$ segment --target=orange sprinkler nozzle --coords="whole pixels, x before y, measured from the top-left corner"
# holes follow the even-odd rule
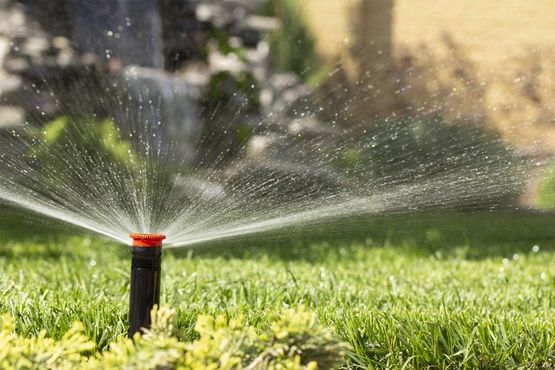
[[[167,236],[160,234],[139,234],[135,233],[130,235],[130,237],[133,241],[132,246],[135,247],[162,247],[162,242]]]

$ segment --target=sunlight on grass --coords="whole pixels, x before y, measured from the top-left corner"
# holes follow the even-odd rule
[[[179,254],[167,251],[164,256],[162,303],[176,309],[176,325],[186,340],[196,339],[195,324],[199,314],[220,315],[230,318],[244,316],[247,324],[262,328],[279,310],[304,305],[352,346],[349,356],[349,367],[399,368],[405,365],[415,368],[431,367],[481,368],[554,366],[553,349],[555,341],[554,313],[555,255],[555,236],[549,227],[555,219],[550,215],[448,214],[405,216],[362,221],[359,226],[325,233],[327,241],[307,238],[303,241],[273,240],[245,240],[209,248],[201,248]],[[12,232],[2,232],[10,238],[0,249],[0,283],[3,287],[0,311],[15,315],[17,331],[24,336],[37,335],[42,329],[59,340],[76,319],[84,324],[85,334],[102,350],[126,332],[129,256],[125,247],[84,236],[47,235],[14,237]]]

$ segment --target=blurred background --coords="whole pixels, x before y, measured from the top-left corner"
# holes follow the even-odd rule
[[[54,130],[62,115],[108,117],[118,122],[136,119],[164,122],[159,135],[180,139],[176,149],[187,162],[200,167],[226,168],[228,176],[238,176],[229,165],[239,159],[255,159],[284,144],[271,142],[266,132],[283,130],[293,134],[325,136],[332,128],[385,127],[408,119],[413,122],[432,121],[432,125],[472,127],[472,132],[460,142],[499,137],[512,149],[511,155],[533,164],[523,186],[517,186],[503,199],[506,206],[551,208],[555,203],[555,174],[551,160],[555,147],[555,78],[552,21],[555,3],[547,0],[491,0],[486,2],[437,0],[133,0],[96,1],[58,0],[0,0],[0,136],[28,124]],[[133,109],[110,96],[130,96],[141,109],[141,117],[134,116]],[[441,141],[442,130],[429,131]]]

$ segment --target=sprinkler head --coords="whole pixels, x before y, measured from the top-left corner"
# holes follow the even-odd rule
[[[160,280],[161,268],[162,242],[166,236],[159,234],[130,234],[132,241],[131,250],[132,257],[131,272],[130,294],[129,317],[129,337],[133,337],[135,333],[140,332],[142,328],[149,328],[151,323],[150,313],[154,305],[159,305],[160,299]]]
[[[134,233],[129,235],[132,240],[132,247],[162,247],[162,242],[167,236],[160,234],[144,234]]]

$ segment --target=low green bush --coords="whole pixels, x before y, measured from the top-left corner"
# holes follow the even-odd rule
[[[347,346],[335,337],[330,330],[320,325],[314,314],[301,307],[296,310],[290,309],[273,318],[265,330],[260,331],[246,325],[242,317],[227,319],[221,315],[216,317],[205,315],[198,317],[195,328],[199,338],[191,342],[180,342],[173,324],[175,311],[168,308],[154,309],[152,313],[152,327],[141,335],[137,333],[132,340],[123,336],[109,346],[107,351],[94,353],[95,344],[85,336],[83,324],[75,323],[59,342],[47,337],[45,330],[36,337],[29,338],[15,334],[15,319],[9,315],[3,315],[0,336],[0,368],[5,369],[200,369],[228,370],[235,369],[328,369],[335,368],[343,362]]]
[[[115,162],[121,165],[128,165],[138,160],[130,142],[122,139],[120,132],[115,123],[109,119],[102,120],[85,118],[75,119],[66,116],[62,116],[45,124],[38,135],[37,139],[38,145],[33,146],[30,154],[34,157],[41,159],[48,155],[52,157],[52,152],[58,150],[66,151],[73,150],[73,147],[77,147],[79,151],[80,156],[88,155],[98,159],[102,159],[106,162]],[[45,158],[45,162],[51,158]]]
[[[276,17],[281,20],[282,25],[280,29],[270,35],[269,39],[274,65],[280,71],[285,71],[294,72],[305,79],[309,79],[312,75],[321,71],[315,45],[315,39],[306,24],[298,5],[295,0],[266,0],[262,6],[262,14]]]
[[[39,130],[33,133],[33,144],[29,145],[27,153],[26,164],[34,174],[33,178],[29,176],[22,177],[19,181],[34,189],[39,193],[49,191],[55,194],[60,184],[66,184],[75,189],[81,189],[87,185],[82,179],[89,177],[94,178],[105,178],[107,174],[120,173],[134,173],[142,163],[134,150],[130,141],[123,139],[115,123],[110,120],[101,120],[90,118],[73,118],[62,116],[47,123]]]

